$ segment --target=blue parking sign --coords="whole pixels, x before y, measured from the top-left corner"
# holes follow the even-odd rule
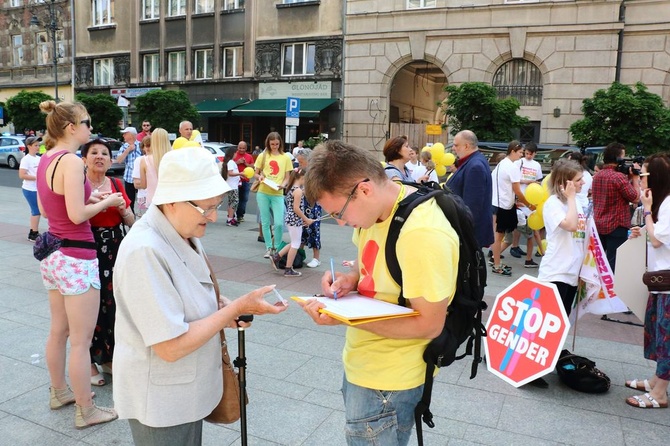
[[[300,98],[294,97],[287,97],[286,114],[286,118],[299,118],[300,108]]]

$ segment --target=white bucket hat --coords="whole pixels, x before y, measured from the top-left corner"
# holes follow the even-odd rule
[[[200,147],[189,147],[170,151],[163,156],[159,169],[157,186],[152,203],[158,205],[170,203],[209,199],[227,193],[232,189],[222,177],[216,165],[216,159],[208,150]]]

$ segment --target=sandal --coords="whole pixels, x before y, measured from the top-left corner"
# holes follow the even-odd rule
[[[76,411],[75,412],[75,426],[79,429],[84,428],[98,424],[109,422],[117,419],[118,415],[113,408],[98,407],[94,404],[89,407],[83,407],[75,404]]]
[[[645,395],[637,396],[633,396],[626,399],[626,403],[631,406],[644,409],[649,408],[668,408],[668,402],[660,403],[648,393],[643,394]],[[650,404],[649,406],[642,398],[642,397],[646,398]]]
[[[53,387],[50,387],[50,408],[53,410],[59,409],[67,405],[71,404],[75,402],[75,398],[74,394],[70,388],[66,387],[63,389],[57,389]]]
[[[637,379],[633,379],[635,380],[625,382],[625,386],[640,391],[650,392],[652,389],[652,387],[647,379],[642,380],[644,381],[638,381]]]
[[[106,385],[106,382],[104,376],[100,373],[97,374],[92,376],[91,377],[90,381],[92,386],[102,386]]]

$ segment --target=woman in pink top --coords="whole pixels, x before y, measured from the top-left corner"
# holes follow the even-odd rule
[[[117,415],[113,408],[97,408],[92,401],[90,378],[90,359],[89,350],[100,302],[99,291],[100,285],[95,244],[89,221],[91,217],[112,206],[125,207],[125,202],[120,193],[101,193],[91,194],[91,186],[85,175],[82,160],[74,154],[78,147],[89,140],[91,133],[90,117],[84,106],[78,103],[62,102],[57,105],[53,100],[41,102],[40,108],[47,116],[46,120],[48,135],[44,137],[47,151],[41,158],[37,173],[38,204],[42,215],[48,218],[50,233],[62,240],[61,248],[53,252],[39,263],[43,282],[48,291],[51,321],[46,347],[46,358],[50,379],[50,409],[57,409],[75,402],[75,424],[78,429],[116,419]],[[72,390],[67,385],[65,373],[66,349],[68,336],[70,341],[70,356],[68,366]]]
[[[169,140],[167,131],[161,128],[156,128],[151,135],[151,154],[143,157],[140,163],[140,187],[147,189],[146,204],[147,208],[150,206],[156,189],[158,176],[158,169],[163,156],[172,149]]]

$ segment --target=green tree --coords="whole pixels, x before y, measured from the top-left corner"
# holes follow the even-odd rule
[[[107,137],[120,138],[120,133],[119,122],[123,117],[123,112],[117,105],[116,99],[107,94],[88,95],[83,93],[76,94],[76,100],[82,103],[86,108],[92,120],[93,132]]]
[[[16,95],[11,97],[7,100],[6,107],[8,114],[11,118],[16,132],[19,133],[25,129],[38,130],[42,130],[46,128],[46,115],[40,111],[39,104],[44,101],[53,99],[52,97],[40,91],[29,91],[23,90]]]
[[[575,122],[570,126],[569,131],[577,144],[582,147],[606,145],[614,141],[627,145],[629,153],[638,146],[647,154],[666,149],[670,143],[670,109],[664,106],[661,97],[648,91],[646,86],[640,82],[636,83],[634,87],[614,82],[609,88],[596,91],[592,98],[583,99],[582,111],[585,117]]]
[[[190,101],[185,91],[165,90],[153,90],[137,98],[135,105],[137,114],[141,120],[148,120],[152,123],[152,128],[163,128],[169,132],[178,133],[179,122],[186,120],[193,123],[195,129],[198,125],[200,120],[200,116],[196,108]]]
[[[452,127],[451,134],[454,135],[462,130],[471,130],[476,134],[479,140],[486,141],[508,141],[514,139],[516,133],[522,127],[529,124],[528,118],[516,115],[521,105],[515,98],[498,99],[496,89],[488,84],[480,82],[468,82],[457,86],[451,85],[444,88],[448,95],[446,106],[442,105],[442,109],[448,117],[448,124]]]

